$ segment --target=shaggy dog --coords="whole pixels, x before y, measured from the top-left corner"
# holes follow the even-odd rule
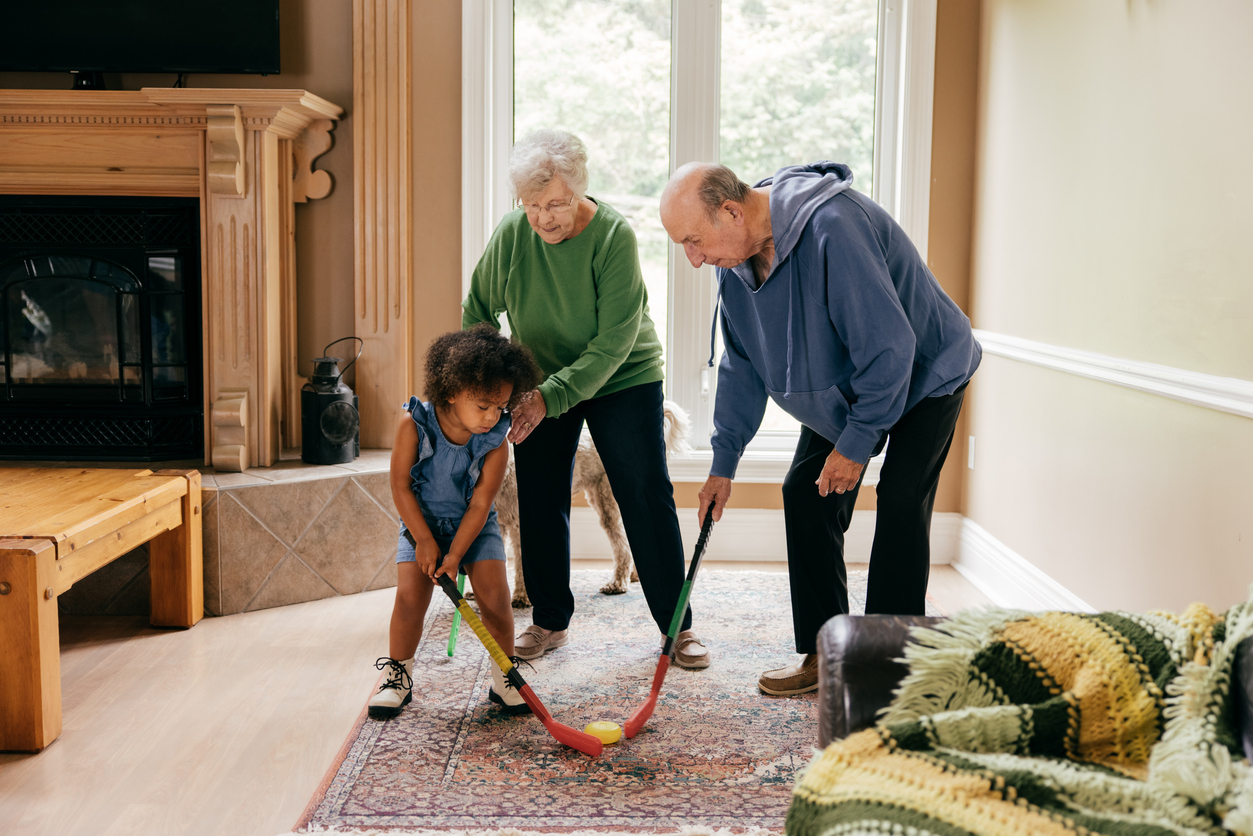
[[[571,493],[582,490],[589,504],[596,510],[600,524],[608,536],[614,556],[613,579],[599,590],[608,596],[627,592],[628,580],[638,582],[620,513],[601,460],[588,431],[584,429],[576,452]],[[511,449],[506,475],[495,502],[499,525],[511,544],[514,577],[512,603],[516,609],[530,606],[523,578],[519,529],[518,490],[513,458]],[[663,404],[663,428],[667,455],[689,451],[690,422],[687,413],[677,403],[667,400]]]

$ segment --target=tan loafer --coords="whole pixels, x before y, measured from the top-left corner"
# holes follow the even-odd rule
[[[807,693],[818,689],[818,660],[816,654],[806,654],[800,662],[783,668],[764,672],[760,677],[758,683],[760,691],[770,695],[785,696]]]
[[[689,669],[700,669],[707,668],[711,661],[711,655],[708,649],[692,630],[687,630],[679,633],[675,642],[675,663],[681,667]]]
[[[515,639],[515,651],[517,658],[529,661],[540,657],[549,651],[566,645],[569,641],[568,630],[551,631],[533,624]]]

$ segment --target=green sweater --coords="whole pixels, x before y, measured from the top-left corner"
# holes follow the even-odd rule
[[[662,346],[649,313],[634,231],[622,215],[608,205],[600,202],[589,225],[579,234],[554,246],[543,242],[530,226],[521,208],[509,213],[498,225],[473,274],[470,291],[463,304],[463,329],[483,321],[496,325],[500,312],[506,312],[512,335],[531,350],[546,378],[539,388],[547,407],[547,417],[557,417],[584,400],[663,379]]]

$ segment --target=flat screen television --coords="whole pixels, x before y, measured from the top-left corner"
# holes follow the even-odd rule
[[[279,0],[0,0],[0,71],[203,73],[279,74]]]

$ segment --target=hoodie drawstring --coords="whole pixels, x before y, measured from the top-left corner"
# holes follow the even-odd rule
[[[793,276],[789,284],[789,300],[786,336],[787,341],[785,387],[784,399],[790,399],[792,375],[793,348],[794,344],[793,335],[794,300],[799,282],[798,277]]]
[[[713,368],[716,348],[716,331],[720,306],[720,302],[722,289],[722,280],[717,281],[717,291],[714,310],[711,325],[710,348],[710,355],[707,364],[707,368]]]

